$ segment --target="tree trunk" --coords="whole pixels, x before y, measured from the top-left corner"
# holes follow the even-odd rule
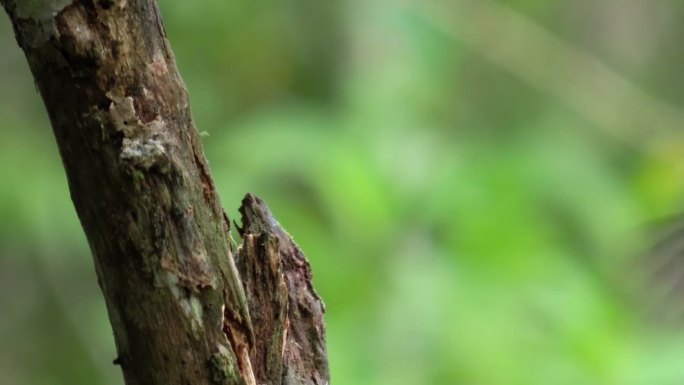
[[[327,384],[328,376],[321,302],[312,287],[310,267],[297,247],[272,217],[264,203],[248,193],[242,203],[242,244],[237,250],[239,273],[233,258],[228,219],[222,210],[190,112],[187,94],[176,67],[154,0],[0,0],[12,20],[18,43],[24,51],[48,112],[68,179],[71,196],[92,251],[99,283],[104,294],[118,352],[115,362],[121,365],[127,385],[183,384]]]

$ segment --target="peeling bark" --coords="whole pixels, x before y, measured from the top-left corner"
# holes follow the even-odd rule
[[[73,202],[92,251],[98,280],[104,294],[118,352],[118,359],[127,385],[183,384],[324,384],[328,382],[321,303],[311,286],[310,269],[302,254],[258,199],[248,194],[243,204],[243,271],[251,276],[242,284],[232,256],[229,223],[222,209],[203,152],[198,133],[191,118],[187,93],[177,70],[154,0],[0,0],[12,21],[17,41],[25,54],[49,115],[66,173]],[[278,336],[270,326],[278,325]],[[250,310],[256,317],[252,323]]]

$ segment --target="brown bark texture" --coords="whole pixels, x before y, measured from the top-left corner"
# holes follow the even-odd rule
[[[310,266],[295,243],[273,218],[265,204],[249,193],[242,202],[241,246],[233,247],[229,221],[222,209],[204,155],[197,130],[191,117],[187,93],[180,77],[154,0],[0,0],[12,21],[17,41],[25,54],[49,116],[66,173],[73,202],[93,254],[97,276],[105,298],[118,353],[115,363],[120,364],[127,385],[196,384],[327,384],[329,380],[323,325],[323,304],[312,287]]]

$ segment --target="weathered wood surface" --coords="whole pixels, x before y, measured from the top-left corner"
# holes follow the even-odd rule
[[[249,277],[243,287],[232,256],[229,222],[222,210],[191,115],[187,93],[177,70],[154,0],[0,0],[12,21],[17,41],[25,54],[49,116],[67,176],[73,203],[89,242],[114,333],[120,363],[127,385],[183,384],[325,384],[328,380],[322,318],[322,305],[311,286],[310,269],[297,247],[274,221],[262,223],[267,208],[250,194],[243,203],[243,270]]]
[[[312,285],[312,275],[310,265],[299,248],[274,218],[263,201],[251,194],[247,194],[240,209],[243,227],[238,229],[243,241],[237,253],[237,262],[248,296],[249,311],[252,315],[255,335],[258,342],[251,356],[257,380],[260,384],[278,384],[281,378],[284,385],[291,385],[304,383],[327,384],[329,379],[323,321],[324,305]]]

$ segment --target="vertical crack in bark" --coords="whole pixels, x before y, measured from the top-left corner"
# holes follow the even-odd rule
[[[224,309],[224,321],[222,330],[231,346],[232,350],[237,358],[237,363],[239,370],[246,385],[257,385],[255,375],[252,366],[249,353],[250,345],[250,340],[243,329],[235,326],[241,324],[234,319],[230,319],[233,313]]]

